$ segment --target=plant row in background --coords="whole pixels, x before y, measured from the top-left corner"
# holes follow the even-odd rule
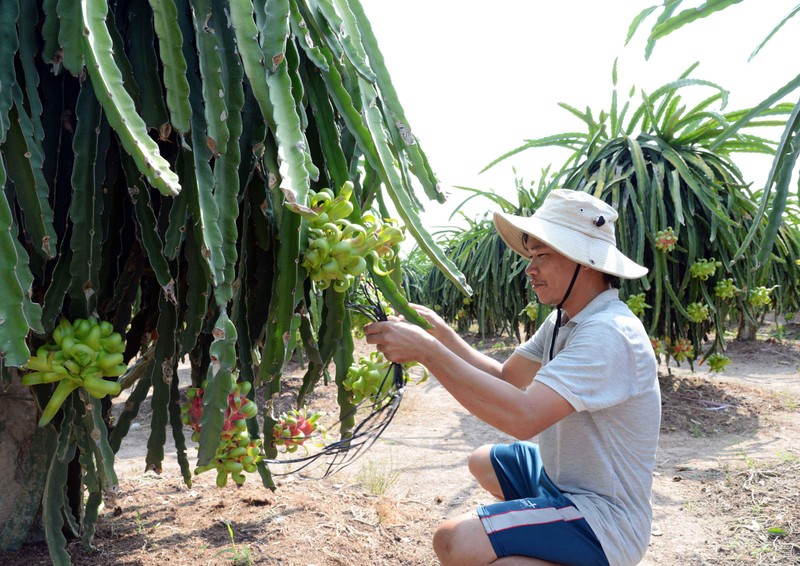
[[[4,290],[0,297],[0,359],[4,384],[24,375],[45,413],[22,463],[27,486],[0,537],[0,548],[15,549],[25,538],[41,505],[44,530],[54,564],[67,563],[65,532],[80,536],[89,549],[102,500],[112,506],[118,489],[113,459],[146,397],[152,407],[144,468],[161,471],[168,434],[173,439],[184,480],[190,485],[193,473],[215,469],[220,485],[257,470],[265,487],[274,487],[267,461],[296,441],[276,429],[312,433],[295,413],[276,414],[272,401],[281,392],[284,368],[297,349],[308,363],[294,411],[305,411],[304,402],[319,380],[337,385],[341,410],[339,435],[346,439],[355,424],[347,417],[357,395],[367,395],[367,384],[346,388],[353,361],[351,303],[363,277],[375,280],[385,300],[404,312],[394,247],[411,235],[433,263],[467,294],[466,281],[418,220],[421,203],[412,188],[412,177],[429,199],[443,200],[438,183],[404,115],[359,1],[293,0],[60,1],[0,2],[0,245]],[[182,359],[191,361],[192,399],[183,411],[177,368]],[[113,421],[111,398],[121,391],[128,395],[122,411]],[[199,441],[197,462],[190,462],[186,434]],[[67,324],[76,327],[71,339],[57,334]],[[113,336],[124,338],[119,344],[104,345]]]
[[[447,229],[435,234],[441,246],[469,280],[474,292],[471,297],[465,297],[425,259],[420,250],[415,248],[403,260],[404,286],[411,301],[431,306],[447,321],[460,331],[465,332],[476,326],[481,337],[502,333],[520,339],[522,334],[531,334],[537,323],[542,321],[548,312],[548,308],[536,309],[535,297],[524,273],[527,263],[524,259],[509,250],[497,233],[491,220],[487,217],[472,219],[464,217],[467,224],[464,229]],[[459,205],[459,209],[473,198],[487,198],[495,209],[514,214],[529,215],[536,209],[544,194],[525,189],[519,180],[517,186],[518,204],[512,203],[496,193],[472,190],[472,195]]]
[[[769,311],[790,318],[800,309],[800,217],[796,201],[789,198],[767,261],[757,262],[758,248],[770,229],[768,218],[757,215],[761,193],[748,185],[732,157],[738,152],[773,153],[776,144],[763,137],[741,132],[712,147],[722,132],[748,111],[721,112],[727,102],[727,92],[718,85],[690,77],[692,69],[650,94],[642,93],[641,103],[632,106],[632,98],[620,106],[615,89],[610,111],[594,116],[590,108],[583,112],[562,103],[563,107],[583,122],[587,132],[571,132],[533,140],[499,158],[493,165],[518,152],[539,147],[561,147],[570,151],[564,165],[552,174],[545,170],[537,187],[527,188],[518,180],[516,204],[486,192],[472,192],[491,199],[498,210],[529,215],[546,193],[557,187],[587,191],[618,209],[617,238],[622,251],[651,270],[645,279],[621,282],[621,296],[645,323],[658,356],[681,362],[707,361],[711,370],[722,370],[727,360],[724,355],[725,338],[734,328],[740,338],[751,337]],[[549,310],[536,307],[524,276],[525,262],[504,247],[487,216],[472,221],[464,232],[441,233],[442,243],[476,290],[467,303],[435,269],[415,276],[416,301],[439,306],[447,321],[466,329],[475,323],[481,333],[504,331],[516,334],[532,317],[540,321]],[[780,103],[761,112],[748,128],[783,126],[793,106]],[[691,103],[681,94],[689,88],[711,90],[707,98]]]

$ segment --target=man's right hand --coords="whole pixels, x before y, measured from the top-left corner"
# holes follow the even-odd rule
[[[444,319],[433,310],[423,305],[411,303],[410,306],[416,310],[432,327],[426,330],[436,338],[441,341],[450,329]]]

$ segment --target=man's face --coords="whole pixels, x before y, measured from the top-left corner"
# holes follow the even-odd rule
[[[540,303],[548,305],[558,305],[564,297],[575,269],[576,263],[557,252],[550,247],[532,237],[528,237],[525,242],[525,248],[528,253],[529,264],[525,271],[530,281]]]

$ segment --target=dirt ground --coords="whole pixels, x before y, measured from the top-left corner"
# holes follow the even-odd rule
[[[249,477],[243,487],[216,488],[213,472],[196,476],[191,487],[184,485],[173,453],[168,452],[163,473],[143,472],[149,413],[145,405],[117,457],[116,469],[120,479],[120,495],[115,508],[102,510],[94,540],[97,552],[87,554],[76,540],[68,547],[75,565],[207,565],[228,564],[311,565],[437,565],[430,539],[440,520],[491,501],[467,472],[466,456],[480,444],[512,441],[465,412],[432,377],[424,383],[408,386],[398,413],[378,441],[353,464],[324,479],[304,480],[293,473],[279,478],[276,492],[265,489],[257,477]],[[800,326],[786,325],[781,333],[761,334],[756,342],[729,342],[728,353],[733,362],[720,374],[709,375],[704,367],[662,367],[663,422],[653,494],[654,525],[649,549],[641,565],[800,564]],[[17,553],[0,553],[0,564],[29,566],[51,563],[44,543],[24,545]],[[476,345],[492,355],[505,358],[512,350],[504,342],[475,340]],[[331,403],[335,391],[322,386],[313,397],[313,403]]]

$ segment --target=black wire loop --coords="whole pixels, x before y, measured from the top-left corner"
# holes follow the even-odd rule
[[[364,399],[346,414],[341,417],[334,427],[343,421],[366,411],[366,416],[356,425],[348,436],[337,441],[323,445],[317,452],[300,457],[265,459],[266,465],[290,465],[290,469],[284,472],[270,471],[274,477],[295,474],[308,468],[322,466],[323,470],[319,478],[325,478],[351,464],[376,441],[388,426],[399,409],[403,395],[405,383],[403,365],[396,363],[392,363],[383,377],[378,392],[383,391],[387,380],[392,379],[392,385],[384,394]],[[347,303],[347,308],[363,315],[373,321],[384,321],[388,320],[374,286],[363,283],[361,288],[367,303]]]

